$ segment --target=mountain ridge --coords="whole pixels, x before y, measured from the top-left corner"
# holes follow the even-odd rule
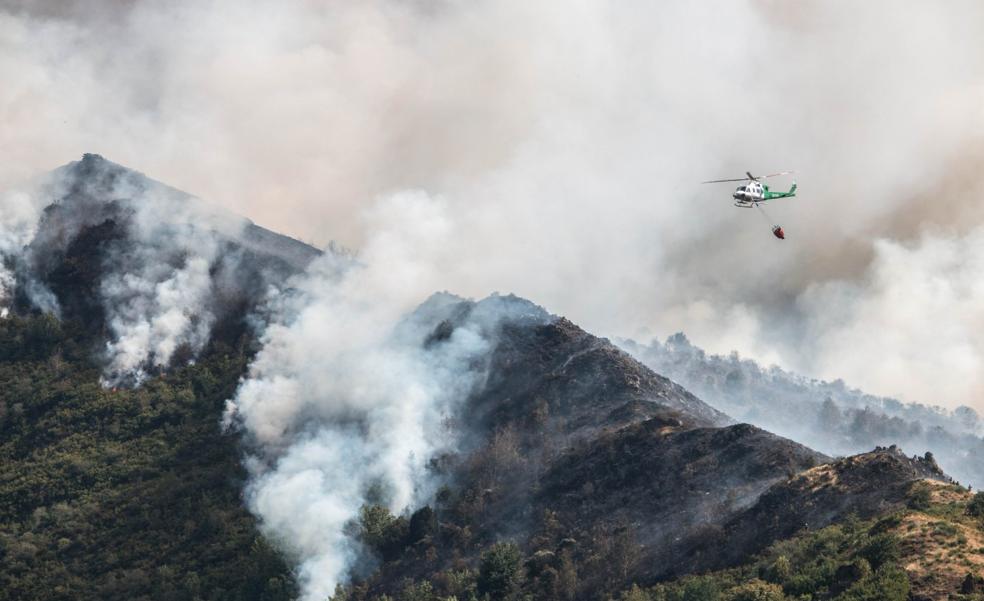
[[[12,303],[19,312],[38,310],[85,323],[90,337],[106,360],[106,381],[115,386],[137,384],[148,375],[195,358],[209,341],[212,330],[225,330],[232,338],[252,327],[248,321],[272,293],[276,294],[322,252],[286,236],[263,229],[244,218],[90,153],[81,159],[54,170],[31,190],[40,209],[32,233],[23,248],[4,258],[13,268],[15,287]]]
[[[562,317],[513,327],[503,324],[490,361],[492,374],[463,410],[485,424],[485,446],[474,447],[447,470],[452,487],[434,508],[438,530],[403,551],[386,550],[382,569],[353,588],[357,599],[383,594],[398,595],[407,578],[434,579],[444,570],[476,568],[481,561],[476,552],[503,538],[516,542],[522,554],[543,563],[524,585],[542,592],[555,584],[561,565],[592,574],[579,582],[574,598],[589,598],[616,585],[658,582],[698,571],[731,567],[799,530],[805,522],[819,530],[857,513],[872,516],[904,508],[908,489],[923,478],[947,479],[932,461],[911,459],[892,448],[838,461],[748,424],[735,424],[665,378],[659,377],[607,341],[591,336]],[[842,475],[845,485],[816,500],[795,484],[802,475],[824,467]],[[615,576],[600,567],[597,553],[613,544],[622,550]],[[776,499],[787,499],[780,528],[770,528]],[[447,313],[461,317],[486,301],[463,301]],[[446,337],[455,321],[435,319]],[[870,473],[883,474],[881,480],[863,477]],[[564,536],[543,534],[545,530],[562,531]]]
[[[728,356],[710,354],[695,346],[681,332],[661,342],[654,340],[649,345],[621,339],[618,344],[648,366],[680,382],[709,402],[740,419],[800,441],[829,455],[850,455],[881,446],[897,445],[921,452],[930,451],[949,474],[962,481],[978,487],[984,486],[984,439],[981,419],[973,409],[966,407],[948,410],[871,395],[849,387],[841,381],[827,382],[796,375],[775,366],[767,368],[734,353]]]
[[[257,317],[269,295],[288,294],[304,260],[315,260],[320,251],[261,228],[252,234],[241,217],[198,213],[189,196],[92,154],[60,171],[33,238],[18,257],[15,312],[0,321],[0,455],[0,559],[0,582],[18,598],[209,598],[287,599],[298,595],[289,553],[275,554],[278,541],[260,536],[260,523],[243,508],[243,441],[219,429],[219,418],[258,349]],[[431,459],[428,468],[444,484],[431,500],[400,516],[367,502],[360,521],[345,527],[360,559],[339,599],[383,599],[385,594],[406,601],[443,597],[585,599],[614,594],[636,584],[657,588],[703,571],[736,569],[785,541],[849,524],[857,516],[876,521],[907,509],[919,484],[929,479],[952,485],[931,457],[909,458],[893,447],[837,460],[723,413],[610,343],[520,297],[496,295],[477,301],[437,293],[397,327],[424,359],[437,361],[465,328],[488,335],[489,348],[467,365],[482,374],[448,423],[463,435],[461,447]],[[864,584],[895,575],[869,566],[851,582]],[[49,292],[59,313],[45,312],[36,302]],[[173,510],[184,520],[179,533],[167,519]]]

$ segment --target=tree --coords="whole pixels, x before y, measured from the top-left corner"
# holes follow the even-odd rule
[[[438,525],[436,515],[432,509],[428,506],[424,506],[412,514],[409,523],[409,536],[408,543],[414,544],[435,533]]]
[[[558,570],[557,589],[557,598],[569,600],[574,598],[578,589],[578,575],[576,566],[569,550],[563,550],[561,554],[560,566]]]
[[[679,596],[672,598],[682,601],[718,601],[721,597],[721,590],[720,586],[713,576],[699,576],[697,577],[688,577],[683,580]]]
[[[610,578],[609,586],[624,586],[626,581],[637,564],[641,556],[641,547],[636,543],[631,527],[625,523],[617,527],[608,544],[608,551]]]
[[[514,589],[518,582],[520,566],[522,557],[518,546],[510,542],[505,543],[497,543],[482,555],[477,586],[480,595],[488,594],[493,601],[506,599]]]
[[[908,601],[910,589],[909,578],[903,569],[895,565],[886,565],[875,573],[872,577],[863,579],[837,598],[845,601]]]
[[[931,505],[931,501],[932,497],[930,489],[925,485],[920,483],[911,491],[907,504],[912,509],[923,511],[927,510]]]
[[[784,555],[779,555],[773,563],[768,572],[768,580],[771,582],[781,584],[785,583],[792,575],[792,568],[789,559]]]
[[[892,563],[898,560],[900,556],[900,551],[898,538],[892,534],[885,533],[874,536],[870,540],[861,550],[859,554],[870,563],[871,567],[876,570],[886,564]]]
[[[429,581],[423,581],[419,583],[415,583],[409,580],[404,587],[399,597],[400,601],[433,601],[437,598],[434,593],[433,586]]]
[[[367,505],[362,507],[361,516],[361,535],[363,542],[378,553],[386,560],[394,559],[400,555],[405,547],[409,527],[405,518],[393,516],[386,507],[379,505]]]
[[[966,511],[967,514],[974,517],[984,517],[984,492],[977,492],[968,505]]]

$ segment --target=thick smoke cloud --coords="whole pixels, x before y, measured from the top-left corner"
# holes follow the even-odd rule
[[[248,505],[261,519],[264,530],[299,560],[299,573],[305,599],[326,599],[366,553],[351,535],[362,505],[379,502],[399,514],[431,499],[438,481],[429,466],[435,457],[455,450],[460,429],[449,426],[457,419],[456,408],[482,379],[498,321],[529,310],[523,303],[485,301],[444,339],[434,339],[435,327],[453,314],[458,298],[438,294],[406,318],[400,288],[415,280],[436,278],[427,261],[414,262],[409,251],[439,247],[449,233],[440,202],[415,192],[389,198],[384,215],[414,227],[391,227],[378,222],[358,262],[330,253],[315,261],[306,274],[294,280],[292,292],[278,299],[262,338],[263,346],[226,413],[225,424],[240,427],[250,442]]]
[[[880,278],[877,240],[912,246],[929,225],[958,248],[982,220],[976,169],[984,132],[984,7],[974,1],[899,7],[892,2],[739,2],[703,7],[687,3],[376,2],[372,3],[108,2],[37,7],[36,3],[9,2],[0,14],[3,126],[0,141],[20,157],[0,164],[0,182],[8,183],[92,149],[235,209],[267,225],[322,244],[332,237],[357,248],[369,237],[359,213],[373,199],[404,188],[422,188],[445,197],[454,233],[435,259],[445,276],[437,286],[477,297],[497,289],[520,292],[602,333],[629,335],[687,330],[695,341],[716,352],[734,349],[820,376],[837,377],[840,333],[816,331],[859,302],[873,310],[880,301],[900,315],[925,315],[920,296],[890,297],[866,286]],[[701,179],[797,167],[802,196],[771,211],[791,235],[785,243],[775,242],[759,217],[729,209],[729,189],[696,186]],[[891,391],[913,401],[923,391],[904,357],[952,353],[964,340],[946,335],[959,327],[943,325],[929,350],[916,338],[873,330],[856,365],[874,364],[889,344],[902,362]],[[937,402],[981,404],[965,386]],[[966,361],[940,362],[945,379],[958,380]],[[817,290],[831,287],[852,290],[822,303],[813,302]],[[857,375],[858,384],[879,389],[886,378]]]
[[[938,233],[928,233],[910,245],[882,239],[875,243],[875,258],[864,279],[858,282],[836,281],[812,286],[799,298],[804,314],[814,316],[809,325],[822,362],[818,366],[823,373],[838,373],[847,381],[858,383],[870,389],[887,391],[935,404],[948,404],[957,399],[971,400],[980,409],[980,399],[984,398],[984,347],[977,334],[984,324],[984,228],[978,228],[962,236],[949,237]],[[879,361],[860,363],[856,358],[877,356]]]
[[[332,238],[357,248],[371,236],[359,214],[375,199],[401,189],[423,189],[446,199],[452,231],[434,260],[443,276],[437,286],[475,297],[506,289],[532,298],[602,334],[640,336],[684,330],[709,351],[734,349],[818,376],[839,377],[846,335],[817,329],[846,313],[885,312],[907,318],[930,314],[922,295],[890,296],[868,285],[880,281],[885,243],[932,253],[918,243],[931,226],[942,243],[965,249],[983,218],[978,170],[984,132],[984,6],[974,1],[931,4],[739,1],[700,7],[689,2],[304,2],[70,2],[51,4],[6,1],[0,11],[0,105],[4,119],[0,142],[11,151],[0,166],[0,184],[7,184],[93,150],[236,210],[260,223],[321,244]],[[953,316],[937,313],[938,337],[886,334],[903,323],[870,331],[867,344],[852,349],[853,365],[874,365],[891,344],[896,380],[849,371],[858,384],[924,402],[922,356],[982,350],[966,343]],[[730,209],[728,188],[695,185],[703,179],[798,168],[801,197],[771,209],[790,235],[782,244],[773,239],[759,216]],[[981,405],[969,387],[950,387],[935,403]],[[938,379],[957,381],[966,370],[966,357],[939,363]],[[851,290],[815,303],[817,290]]]

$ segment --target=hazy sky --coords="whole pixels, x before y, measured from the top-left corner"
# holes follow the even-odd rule
[[[661,336],[683,329],[698,344],[720,353],[733,350],[789,368],[911,400],[953,406],[964,402],[983,410],[984,242],[984,3],[967,2],[721,2],[466,1],[364,2],[134,1],[38,2],[0,0],[0,187],[94,152],[307,241],[388,249],[373,256],[394,274],[378,291],[411,306],[437,289],[478,297],[497,290],[530,298],[602,335]],[[700,186],[699,181],[796,168],[800,194],[767,209],[788,235],[778,242],[759,213],[733,209],[728,185]]]

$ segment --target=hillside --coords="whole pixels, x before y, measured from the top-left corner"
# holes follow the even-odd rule
[[[305,496],[327,469],[377,456],[371,415],[347,399],[317,398],[271,429],[269,454],[253,431],[221,429],[227,409],[271,339],[264,334],[287,326],[267,320],[277,305],[304,298],[308,264],[335,257],[269,231],[93,154],[44,178],[31,193],[38,210],[19,247],[0,249],[15,288],[0,303],[10,311],[0,318],[0,599],[287,599],[306,594],[299,545],[288,536],[312,537],[306,522],[289,531],[253,515],[257,478],[276,472],[293,437],[304,453],[336,453],[325,463],[299,464],[308,478],[291,494]],[[910,458],[893,446],[837,460],[794,441],[734,419],[612,344],[522,298],[496,295],[475,301],[438,293],[393,327],[401,346],[373,348],[367,357],[390,363],[347,364],[368,370],[370,380],[431,369],[447,378],[385,381],[397,404],[369,406],[403,424],[409,395],[444,387],[461,393],[433,415],[435,431],[456,441],[424,459],[404,515],[390,513],[385,476],[374,475],[350,495],[350,511],[330,534],[342,541],[351,587],[337,590],[338,599],[593,599],[613,596],[636,584],[663,595],[708,570],[733,581],[778,548],[795,547],[837,531],[837,549],[823,556],[829,569],[808,584],[772,579],[792,594],[830,595],[838,566],[866,557],[854,582],[904,582],[907,590],[944,591],[956,577],[958,561],[976,562],[962,547],[919,558],[916,533],[933,536],[932,518],[908,513],[897,556],[879,560],[869,546],[900,512],[950,503],[954,511],[970,502],[929,456]],[[974,522],[950,513],[958,538],[975,545]],[[313,362],[305,371],[330,384],[349,375]],[[351,264],[343,256],[326,278],[314,288],[330,288]],[[334,511],[312,495],[310,517]],[[339,446],[303,446],[323,436],[339,438]],[[321,347],[301,345],[299,353],[319,354]],[[408,463],[407,454],[393,454],[395,464]],[[919,493],[919,485],[947,492]],[[369,386],[357,379],[356,396]],[[290,388],[274,389],[292,400]]]
[[[394,595],[409,600],[425,589],[437,595],[532,595],[537,598],[586,599],[609,594],[634,582],[649,584],[700,571],[736,565],[805,528],[819,530],[858,515],[871,519],[904,508],[908,489],[923,478],[947,479],[931,459],[910,458],[891,448],[833,462],[822,454],[744,423],[736,425],[675,384],[655,374],[606,341],[593,337],[562,318],[514,326],[505,322],[491,356],[489,381],[468,402],[465,412],[483,425],[485,444],[462,456],[442,460],[449,484],[431,506],[404,517],[392,516],[379,506],[363,514],[363,540],[383,561],[381,568],[345,594],[357,599]],[[495,298],[477,303],[462,300],[436,328],[446,336],[456,322],[466,322],[469,310],[489,302],[526,303],[520,300]],[[512,566],[509,584],[487,582],[488,562],[507,562]]]
[[[321,252],[269,231],[95,155],[88,155],[35,181],[30,193],[40,212],[24,246],[0,257],[15,283],[11,297],[0,297],[0,305],[13,309],[0,322],[0,599],[290,599],[297,593],[290,565],[259,532],[256,520],[241,503],[245,479],[238,438],[220,432],[221,412],[254,352],[251,316],[271,287],[281,286]]]
[[[108,390],[100,386],[100,368],[92,362],[82,325],[41,316],[0,319],[0,567],[0,600],[156,599],[291,599],[296,591],[287,563],[258,533],[255,520],[240,503],[244,477],[235,438],[221,435],[218,422],[224,400],[231,394],[247,359],[242,347],[214,342],[196,365],[177,369],[134,390]]]
[[[866,599],[937,601],[954,600],[972,601],[984,597],[984,578],[981,573],[984,562],[984,493],[973,494],[966,488],[932,479],[920,479],[912,482],[891,509],[863,518],[853,517],[825,528],[805,530],[771,545],[748,562],[731,569],[713,571],[697,576],[687,576],[650,587],[634,587],[619,596],[625,601],[659,601],[684,598],[713,600],[736,599],[776,600],[796,598],[857,600]],[[803,475],[799,482],[829,482],[830,468],[824,466]],[[857,458],[839,466],[842,470],[865,460]]]

